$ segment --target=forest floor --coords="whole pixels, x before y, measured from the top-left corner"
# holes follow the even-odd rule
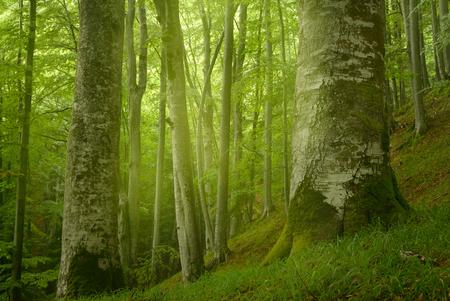
[[[284,222],[283,212],[276,213],[270,219],[255,221],[247,230],[230,241],[231,255],[227,264],[207,273],[197,282],[187,285],[180,284],[179,274],[153,288],[141,291],[124,291],[114,295],[81,299],[85,301],[189,300],[418,300],[450,300],[450,294],[450,104],[450,88],[443,86],[428,93],[426,100],[429,124],[429,129],[426,135],[420,138],[414,138],[414,119],[413,108],[407,106],[395,115],[395,131],[391,138],[392,165],[397,175],[401,191],[416,211],[409,221],[386,230],[380,225],[374,225],[352,237],[345,237],[333,242],[324,242],[307,249],[301,254],[265,267],[260,266],[261,260],[277,239]]]

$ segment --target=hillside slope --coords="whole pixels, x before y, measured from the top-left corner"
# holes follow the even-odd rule
[[[293,258],[262,268],[258,263],[277,239],[285,218],[281,212],[268,220],[258,221],[249,226],[248,230],[229,242],[232,253],[228,264],[206,274],[198,281],[189,285],[180,284],[177,276],[147,291],[125,291],[116,295],[84,300],[250,300],[449,300],[450,278],[450,172],[450,88],[441,88],[429,93],[426,102],[430,129],[424,137],[415,138],[413,134],[414,119],[412,107],[406,108],[395,116],[397,130],[392,136],[392,164],[397,174],[401,191],[416,211],[410,221],[387,230],[380,225],[374,225],[353,237],[347,237],[334,242],[319,243]]]

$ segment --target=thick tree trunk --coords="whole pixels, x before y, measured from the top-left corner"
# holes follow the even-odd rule
[[[141,104],[144,93],[146,89],[147,79],[147,28],[145,4],[144,0],[138,0],[139,20],[139,33],[140,37],[139,52],[139,70],[137,70],[135,47],[134,46],[134,31],[135,13],[136,7],[135,0],[128,0],[128,10],[126,26],[126,40],[128,55],[128,94],[130,143],[130,153],[128,193],[129,211],[130,235],[131,246],[130,251],[130,258],[132,263],[136,262],[139,232],[139,213],[140,185],[141,138],[140,132],[141,114]],[[139,71],[139,78],[137,81],[137,74]]]
[[[233,36],[233,17],[234,15],[233,0],[226,0],[225,5],[225,22],[224,39],[224,64],[222,88],[221,121],[219,159],[218,186],[216,211],[215,240],[215,262],[225,262],[228,251],[227,241],[228,237],[228,203],[229,169],[230,122],[231,97],[232,75]]]
[[[186,99],[186,89],[183,56],[184,51],[182,34],[179,16],[179,4],[178,0],[171,0],[166,1],[167,9],[167,33],[163,36],[166,43],[167,55],[168,97],[172,135],[173,172],[174,180],[175,198],[178,240],[182,265],[182,275],[184,281],[192,281],[198,278],[201,274],[203,270],[203,256],[200,241],[200,237],[197,223],[194,196],[194,186],[193,182],[191,144],[187,112]]]
[[[314,241],[334,238],[345,233],[352,233],[371,222],[379,220],[388,223],[397,219],[408,207],[398,190],[394,174],[389,165],[388,149],[389,141],[383,107],[384,77],[383,55],[384,51],[384,0],[361,1],[357,0],[330,0],[319,2],[312,0],[300,0],[301,30],[296,89],[296,117],[293,134],[292,149],[293,170],[291,179],[290,202],[288,221],[278,241],[266,258],[265,262],[297,252]]]
[[[266,92],[265,90],[264,127],[264,144],[265,142],[264,151],[264,206],[262,216],[263,218],[269,216],[273,208],[272,193],[272,123],[273,79],[273,53],[272,46],[271,23],[271,14],[270,10],[271,2],[270,0],[264,0],[264,17],[265,39],[265,56],[265,84]]]
[[[423,71],[420,52],[421,51],[420,44],[419,19],[419,15],[416,8],[417,4],[417,0],[409,0],[410,8],[410,38],[411,60],[411,64],[413,76],[412,85],[413,96],[415,112],[415,130],[417,135],[421,135],[426,132],[425,111],[423,101]]]
[[[439,2],[440,18],[440,28],[442,31],[449,30],[448,19],[449,10],[448,9],[448,0],[440,0]],[[444,57],[445,70],[448,78],[450,77],[450,44],[447,42],[445,40],[442,46],[442,49]]]
[[[66,172],[61,262],[57,293],[59,297],[84,295],[113,290],[122,286],[123,280],[118,250],[117,211],[119,196],[119,145],[121,102],[121,77],[124,17],[124,2],[115,0],[93,1],[82,0],[80,4],[80,33],[75,98],[73,106],[72,121],[68,144],[67,168]]]
[[[29,0],[29,27],[27,47],[27,53],[25,71],[25,92],[23,112],[21,118],[21,138],[19,164],[20,166],[20,174],[17,181],[17,190],[16,209],[14,233],[14,249],[12,261],[12,280],[13,284],[11,292],[11,301],[21,300],[21,295],[20,282],[21,278],[23,247],[24,229],[25,207],[27,192],[29,152],[30,118],[32,101],[33,67],[36,32],[36,0]]]

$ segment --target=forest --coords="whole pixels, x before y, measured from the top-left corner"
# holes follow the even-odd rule
[[[447,0],[0,0],[0,301],[42,301],[59,300],[104,301],[199,300],[450,300],[450,19]]]

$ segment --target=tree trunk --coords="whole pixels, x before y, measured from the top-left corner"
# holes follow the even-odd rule
[[[140,172],[141,150],[140,124],[141,122],[141,104],[144,93],[146,89],[147,79],[147,28],[145,4],[144,0],[138,0],[139,20],[140,49],[139,54],[139,71],[137,71],[136,56],[134,43],[135,0],[128,0],[128,10],[126,26],[126,40],[128,55],[128,96],[129,114],[130,146],[129,180],[128,189],[129,215],[131,248],[130,251],[130,258],[132,263],[136,262],[139,232],[139,211],[140,189]],[[137,82],[137,72],[139,72],[139,78]]]
[[[424,41],[424,36],[422,28],[422,20],[421,13],[420,11],[418,12],[419,20],[418,26],[419,30],[419,37],[420,55],[422,79],[423,84],[422,84],[424,88],[429,88],[430,86],[429,75],[426,60],[426,51]],[[415,11],[419,10],[417,7]]]
[[[234,153],[233,164],[234,170],[233,177],[237,179],[235,187],[236,193],[234,205],[231,210],[230,229],[230,237],[234,236],[238,233],[242,219],[242,207],[245,196],[243,192],[245,188],[245,183],[242,179],[241,175],[242,165],[242,142],[243,136],[242,113],[242,103],[244,95],[241,90],[235,92],[234,111],[234,131],[233,135]],[[235,62],[234,71],[233,82],[238,83],[241,81],[242,77],[246,48],[247,24],[247,10],[248,4],[244,3],[240,3],[239,20],[239,39]]]
[[[119,147],[121,100],[121,77],[124,18],[124,1],[106,0],[102,1],[80,1],[80,35],[75,96],[73,107],[71,129],[69,134],[65,190],[61,261],[57,297],[74,297],[114,290],[122,286],[123,280],[118,249],[117,214],[119,195]]]
[[[433,48],[435,56],[436,74],[438,80],[445,79],[447,75],[445,71],[444,54],[440,46],[439,38],[440,30],[440,26],[438,18],[437,10],[436,5],[436,0],[431,0],[431,8],[432,26]]]
[[[288,151],[289,147],[288,134],[287,104],[287,95],[288,91],[286,70],[287,66],[286,57],[285,34],[285,30],[282,7],[280,0],[278,0],[278,9],[280,26],[281,42],[281,56],[283,81],[283,191],[285,210],[286,214],[288,213],[289,201],[289,156]]]
[[[215,234],[215,255],[215,262],[225,262],[228,251],[227,241],[228,227],[228,195],[229,173],[230,117],[231,97],[232,75],[233,36],[233,17],[234,15],[233,0],[226,0],[225,5],[225,15],[224,46],[224,63],[222,89],[221,119],[219,168],[218,179]]]
[[[319,2],[312,0],[300,0],[301,30],[296,89],[296,103],[292,155],[293,164],[288,221],[278,241],[266,258],[265,263],[297,252],[315,241],[334,238],[345,233],[353,233],[372,221],[393,222],[407,210],[408,206],[399,193],[394,175],[389,165],[388,149],[389,142],[383,105],[384,81],[384,0],[361,1],[357,0],[330,0]]]
[[[167,50],[163,41],[161,39],[161,59],[160,82],[160,100],[159,104],[158,133],[158,142],[157,159],[156,174],[155,189],[153,230],[152,251],[152,265],[155,269],[155,261],[156,249],[160,243],[160,235],[161,203],[163,195],[164,167],[165,143],[165,133],[166,125],[165,127],[167,94]],[[165,4],[163,10],[165,14],[160,16],[161,31],[162,33],[166,31],[165,11]]]
[[[448,19],[449,10],[448,9],[448,0],[440,0],[439,2],[440,18],[440,28],[444,35],[445,35],[448,30],[449,30]],[[450,45],[448,42],[448,38],[447,41],[444,40],[442,47],[443,54],[444,58],[445,70],[447,75],[446,78],[450,78]]]
[[[204,76],[204,85],[201,97],[201,103],[198,111],[197,140],[196,147],[198,182],[201,206],[205,227],[205,241],[207,250],[213,250],[214,246],[214,239],[213,228],[210,216],[208,205],[212,204],[211,181],[206,179],[205,172],[211,167],[212,153],[212,137],[208,137],[204,132],[212,133],[211,129],[204,131],[204,126],[208,112],[205,112],[205,101],[207,106],[212,100],[211,91],[211,78],[212,68],[218,55],[219,50],[221,46],[218,46],[214,55],[213,62],[211,62],[211,47],[210,43],[211,37],[211,22],[209,14],[206,13],[204,5],[201,0],[199,4],[203,28],[204,66],[203,72]],[[221,45],[224,36],[222,36],[219,44]],[[208,153],[208,158],[206,161],[205,154]],[[212,126],[212,119],[211,122],[208,126]],[[208,140],[208,143],[203,143]]]
[[[14,301],[21,300],[21,289],[20,284],[22,268],[23,243],[24,233],[25,204],[26,202],[28,177],[29,147],[30,125],[30,118],[32,101],[33,83],[33,67],[36,32],[36,0],[29,0],[29,29],[27,47],[27,53],[25,71],[25,89],[24,106],[21,118],[21,138],[19,164],[20,166],[20,175],[18,176],[17,187],[16,209],[14,233],[14,248],[12,262],[12,282],[11,299]]]
[[[172,137],[173,172],[174,180],[175,198],[178,240],[182,265],[182,275],[184,281],[192,281],[198,278],[201,274],[203,270],[203,256],[200,244],[200,239],[196,216],[192,167],[191,145],[186,102],[186,88],[183,57],[184,50],[183,45],[183,40],[179,16],[179,4],[178,0],[171,0],[166,1],[167,9],[167,31],[163,38],[166,43],[167,54],[168,98]]]
[[[421,60],[420,49],[419,15],[416,8],[417,4],[417,0],[409,0],[410,8],[410,34],[411,64],[413,76],[412,85],[415,113],[415,130],[417,135],[421,135],[426,132],[425,113],[423,101],[423,77],[422,79],[423,72]]]
[[[271,14],[270,10],[271,0],[264,0],[264,17],[265,39],[265,61],[265,84],[266,92],[265,90],[264,127],[264,144],[265,142],[264,151],[264,207],[262,215],[263,218],[269,216],[273,208],[272,195],[272,112],[273,90],[273,69],[272,62],[273,58],[271,30]]]

